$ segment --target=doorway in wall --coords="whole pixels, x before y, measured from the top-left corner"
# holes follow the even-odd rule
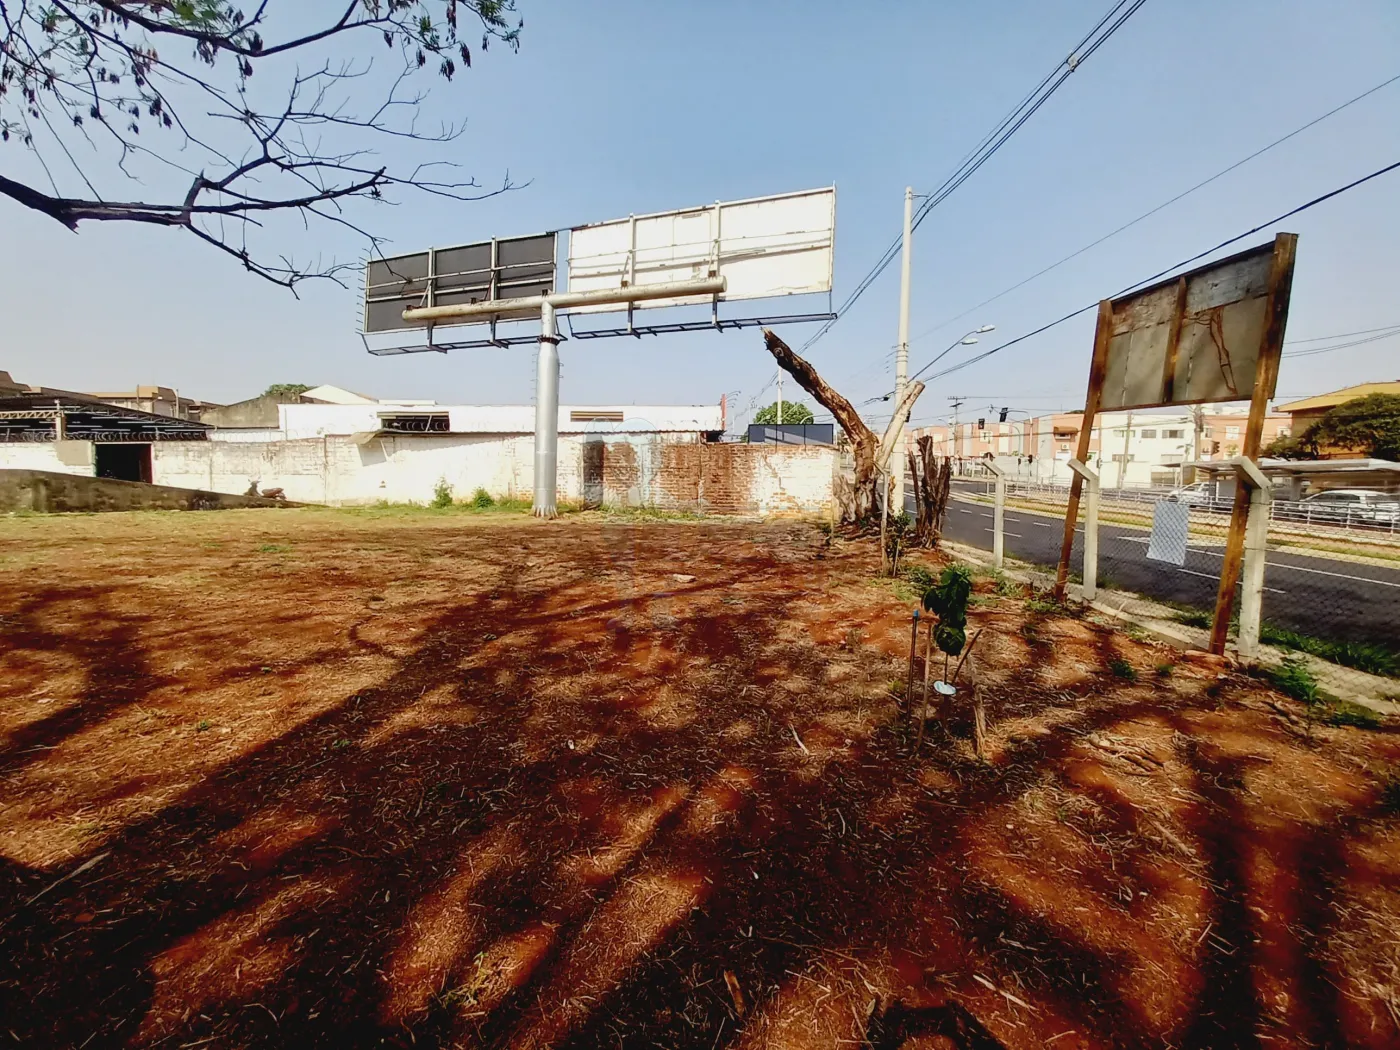
[[[96,477],[150,483],[152,478],[152,449],[150,443],[98,443],[95,447]]]

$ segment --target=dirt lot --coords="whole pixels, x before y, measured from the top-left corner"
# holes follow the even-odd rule
[[[913,755],[896,696],[906,672],[910,600],[878,579],[875,549],[798,524],[612,522],[586,514],[556,524],[467,514],[231,511],[0,519],[0,1036],[28,1046],[195,1046],[844,1047],[1395,1047],[1400,1041],[1400,737],[1395,728],[1312,727],[1299,708],[1251,680],[1180,662],[1177,654],[980,584],[973,617],[990,697],[990,761],[976,759],[960,704]]]

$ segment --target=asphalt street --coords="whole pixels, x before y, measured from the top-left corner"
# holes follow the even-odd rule
[[[1400,569],[1272,550],[1268,553],[1262,616],[1267,622],[1319,637],[1394,644],[1400,637]],[[1099,584],[1208,609],[1214,605],[1224,547],[1188,545],[1185,567],[1146,560],[1148,531],[1102,523],[1099,532]],[[1053,567],[1058,561],[1063,525],[1060,519],[1008,508],[1005,512],[1005,548],[1008,555],[1032,563]],[[992,547],[992,507],[964,500],[953,496],[944,530],[950,540],[986,549]],[[1077,533],[1072,564],[1077,570],[1082,563],[1082,527]]]

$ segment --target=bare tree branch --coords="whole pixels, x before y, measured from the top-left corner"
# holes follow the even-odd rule
[[[318,221],[352,231],[378,253],[382,240],[346,211],[351,202],[393,203],[388,194],[418,191],[468,202],[512,189],[508,175],[499,189],[484,190],[474,179],[431,176],[446,160],[420,160],[402,171],[373,158],[372,139],[379,137],[432,144],[455,141],[465,126],[456,123],[420,130],[419,109],[428,92],[406,88],[436,55],[437,74],[448,80],[471,63],[471,51],[459,34],[459,13],[473,14],[482,32],[481,50],[493,39],[517,49],[522,22],[513,23],[515,0],[347,0],[323,25],[271,44],[264,39],[273,4],[264,0],[246,15],[224,0],[0,0],[0,140],[28,151],[48,174],[53,192],[44,192],[20,177],[0,173],[0,195],[76,230],[83,221],[126,221],[182,228],[240,261],[251,272],[289,288],[309,277],[339,279],[346,267],[333,261],[298,264],[285,254],[261,263],[248,245],[250,231],[269,236],[261,216],[299,216],[305,228]],[[351,33],[386,43],[403,65],[386,83],[369,60],[318,61],[310,73],[285,68],[290,57]],[[125,199],[102,171],[139,183],[149,161],[159,164],[163,184],[176,172],[190,180],[172,194]],[[255,102],[276,92],[275,82],[250,89],[256,70],[279,71],[273,56],[283,56],[283,104],[268,108]],[[160,52],[161,39],[191,41],[194,53],[183,61]],[[49,151],[60,153],[73,174],[44,163]],[[141,134],[148,126],[175,139],[148,140]],[[93,138],[85,126],[94,121],[106,134]]]

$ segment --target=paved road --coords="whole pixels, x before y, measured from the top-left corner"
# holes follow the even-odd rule
[[[1263,613],[1268,622],[1315,636],[1393,643],[1400,637],[1400,570],[1278,551],[1268,552]],[[1189,547],[1184,568],[1146,560],[1147,531],[1101,523],[1099,581],[1147,595],[1209,609],[1215,602],[1223,547]],[[1051,567],[1058,562],[1063,526],[1061,520],[1008,508],[1005,512],[1005,543],[1008,556]],[[992,544],[992,507],[955,498],[951,501],[944,533],[952,540],[988,550]],[[1082,562],[1082,528],[1076,539],[1072,566]]]

